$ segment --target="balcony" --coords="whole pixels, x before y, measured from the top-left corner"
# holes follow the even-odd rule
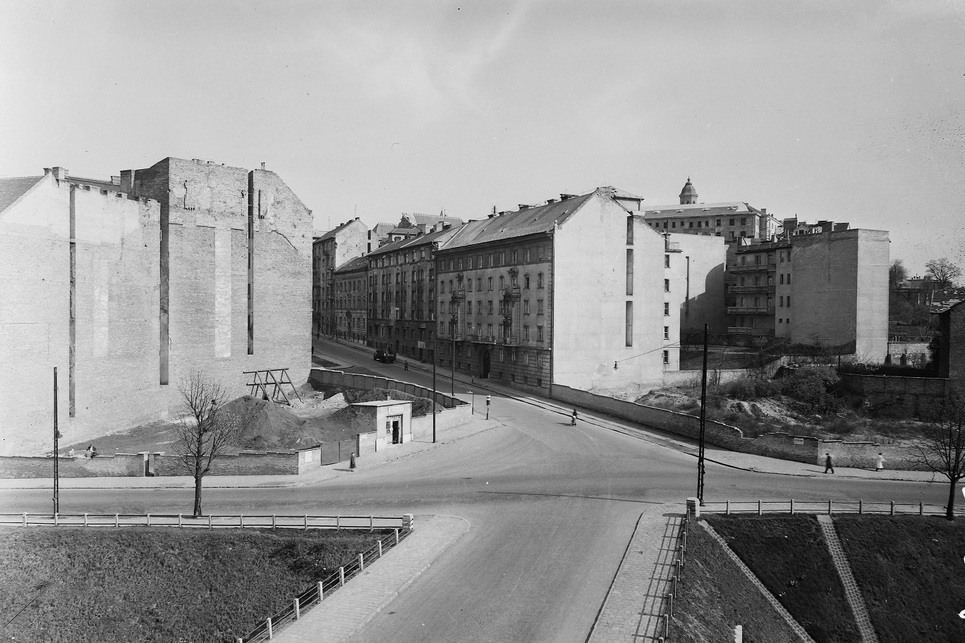
[[[747,293],[754,294],[773,294],[775,291],[775,287],[773,284],[769,285],[765,284],[766,285],[743,285],[745,286],[732,285],[728,286],[728,292],[734,294],[743,294]]]
[[[728,306],[726,310],[728,315],[750,314],[755,315],[774,314],[774,306],[764,306]]]
[[[767,271],[774,268],[765,264],[746,264],[744,265],[733,265],[726,268],[727,272],[736,273],[761,272]]]
[[[773,336],[774,332],[773,329],[746,327],[727,327],[728,334],[763,336]]]
[[[510,336],[508,337],[504,337],[500,339],[499,343],[506,346],[519,346],[519,336]]]

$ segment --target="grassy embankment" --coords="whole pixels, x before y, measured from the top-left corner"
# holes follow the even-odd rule
[[[233,641],[290,602],[292,598],[375,544],[380,532],[280,531],[233,530],[215,531],[139,528],[115,530],[85,529],[8,528],[0,531],[0,614],[4,614],[0,635],[8,639],[43,642],[112,641]]]
[[[834,516],[835,525],[864,598],[880,642],[927,641],[937,643],[965,640],[965,622],[957,616],[965,606],[965,578],[961,556],[965,555],[965,524],[934,517]],[[814,516],[711,516],[707,519],[761,581],[818,643],[861,641],[823,537]],[[731,640],[734,625],[748,623],[740,605],[727,605],[727,585],[720,576],[709,573],[710,563],[695,554],[689,558],[678,602],[677,641]],[[745,641],[758,641],[750,627],[745,630]],[[700,555],[716,556],[710,550]]]

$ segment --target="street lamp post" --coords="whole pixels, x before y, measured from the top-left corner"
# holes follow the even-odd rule
[[[697,491],[698,502],[703,506],[704,494],[705,456],[705,433],[706,411],[707,366],[708,348],[708,325],[705,323],[704,334],[702,376],[701,403],[699,434],[698,474]]]
[[[436,401],[436,352],[435,330],[429,331],[432,344],[432,361],[433,365],[432,380],[432,401],[431,405],[432,421],[432,442],[436,443],[436,411],[435,407]]]
[[[58,386],[57,367],[53,367],[53,427],[54,461],[53,504],[53,510],[55,517],[59,512],[59,443],[58,408]]]
[[[451,324],[452,345],[451,360],[451,396],[454,397],[454,388],[456,364],[456,330],[458,323],[458,313],[451,315],[452,326]]]

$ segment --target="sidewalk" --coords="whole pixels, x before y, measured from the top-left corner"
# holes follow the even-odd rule
[[[470,529],[469,521],[455,516],[415,516],[415,530],[398,547],[386,553],[385,557],[375,562],[359,576],[354,578],[332,595],[310,609],[297,621],[290,623],[272,637],[282,643],[335,643],[347,640],[373,618],[401,592],[415,581],[433,562]]]

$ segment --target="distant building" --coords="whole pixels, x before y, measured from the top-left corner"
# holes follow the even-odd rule
[[[941,377],[948,378],[949,390],[954,400],[960,403],[965,403],[965,300],[948,300],[932,311],[939,316],[939,334],[940,340],[938,354],[938,370]]]
[[[52,369],[57,366],[59,422],[62,444],[78,441],[180,411],[179,383],[199,370],[234,394],[244,393],[248,370],[288,367],[293,380],[307,377],[310,361],[306,333],[312,321],[309,294],[311,213],[274,172],[230,167],[206,161],[167,158],[148,168],[124,171],[109,180],[85,179],[56,166],[39,177],[0,179],[0,362],[6,366],[0,372],[0,452],[7,454],[50,450],[53,420]]]
[[[438,314],[436,329],[440,364],[484,378],[492,378],[543,393],[551,393],[554,386],[604,390],[632,384],[662,382],[665,372],[679,369],[679,312],[682,302],[675,274],[681,257],[670,249],[669,241],[649,227],[640,214],[642,198],[608,186],[583,195],[565,194],[538,205],[520,204],[519,211],[505,212],[463,225],[437,252]],[[721,261],[723,257],[723,243],[719,241]]]
[[[887,353],[889,241],[887,231],[850,229],[848,224],[823,221],[816,224],[804,224],[788,218],[781,235],[767,242],[746,242],[729,246],[727,268],[727,309],[730,333],[782,338],[796,344],[821,345],[874,361],[883,361]]]
[[[455,217],[449,217],[443,214],[436,216],[416,213],[412,214],[403,213],[398,225],[388,232],[385,243],[390,243],[421,235],[431,231],[449,227],[458,227],[464,222],[460,219]]]
[[[357,217],[338,226],[313,240],[312,300],[313,312],[313,332],[316,337],[320,335],[332,336],[336,333],[334,275],[337,268],[367,252],[369,232],[365,224]]]
[[[366,344],[368,295],[368,256],[362,256],[349,261],[334,271],[334,301],[335,337],[361,344]]]
[[[657,206],[649,206],[644,209],[644,215],[647,222],[654,230],[664,233],[680,233],[722,237],[728,244],[735,243],[740,239],[755,239],[768,240],[778,232],[780,226],[776,218],[768,214],[766,209],[757,209],[744,202],[698,203],[696,191],[689,178],[681,192],[679,205]]]

